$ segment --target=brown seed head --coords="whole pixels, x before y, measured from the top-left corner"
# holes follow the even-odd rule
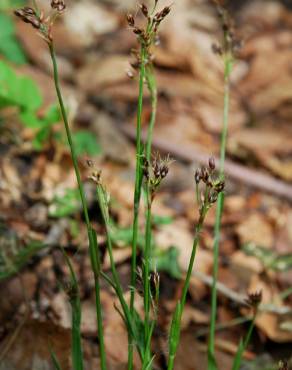
[[[30,7],[24,7],[23,10],[25,13],[25,14],[30,15],[36,15],[36,13],[34,9]]]
[[[202,176],[201,171],[199,167],[196,171],[194,176],[196,184],[199,184],[200,180],[201,182]]]
[[[212,204],[216,202],[218,198],[218,193],[216,192],[212,192],[214,193],[210,193],[209,196],[208,200],[210,204]]]
[[[143,2],[140,6],[142,12],[145,17],[148,18],[149,16],[149,12],[147,7]]]
[[[143,30],[137,27],[135,27],[134,29],[133,27],[133,32],[137,35],[141,36],[143,34]]]
[[[223,181],[218,182],[215,186],[215,190],[219,193],[223,191],[225,187],[225,182]]]
[[[215,163],[215,159],[213,156],[209,158],[208,164],[211,171],[215,170],[216,166]]]
[[[170,12],[171,10],[170,6],[165,6],[167,7],[164,7],[161,13],[162,18],[166,17]]]
[[[18,17],[23,18],[25,16],[25,12],[24,9],[16,9],[15,11],[14,9],[14,14]]]
[[[135,20],[132,14],[128,13],[126,18],[127,18],[128,25],[131,27],[134,27],[135,25]]]
[[[206,183],[208,183],[209,177],[210,176],[207,168],[203,166],[201,168],[202,180]]]
[[[248,296],[245,302],[246,302],[247,305],[255,309],[257,309],[262,300],[262,292],[261,290],[253,293],[248,293]]]
[[[63,0],[51,0],[51,8],[57,10],[59,12],[61,12],[65,10],[66,6],[65,1]]]

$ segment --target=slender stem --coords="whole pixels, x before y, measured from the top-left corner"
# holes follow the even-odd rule
[[[83,186],[79,169],[77,157],[74,146],[68,121],[67,115],[64,104],[59,82],[58,68],[56,60],[53,42],[50,42],[49,47],[50,53],[53,65],[53,70],[55,86],[56,91],[61,111],[62,116],[64,123],[68,142],[70,147],[71,155],[72,160],[78,185],[85,220],[88,230],[90,229],[90,222]]]
[[[147,70],[146,76],[147,82],[151,97],[151,114],[149,123],[147,136],[146,151],[146,158],[150,163],[151,155],[152,143],[153,131],[156,119],[157,107],[157,87],[156,80],[153,69],[153,68],[152,64]]]
[[[145,348],[145,363],[147,364],[150,360],[151,355],[150,344],[151,344],[150,337],[150,313],[151,299],[150,280],[151,258],[151,247],[152,231],[151,227],[152,221],[152,213],[151,206],[152,206],[149,182],[147,182],[146,189],[147,206],[146,211],[146,218],[145,239],[144,262],[143,281],[144,279],[144,310],[145,314],[144,327],[144,335],[146,347]]]
[[[246,349],[250,340],[253,330],[255,323],[256,318],[256,314],[255,314],[249,326],[249,328],[245,338],[244,341],[241,341],[233,363],[232,370],[239,370],[244,352]]]
[[[101,304],[100,287],[100,277],[101,273],[100,260],[99,247],[98,245],[96,232],[91,228],[91,230],[89,242],[90,248],[89,247],[91,264],[94,276],[95,288],[95,293],[96,313],[97,317],[98,333],[100,350],[101,370],[107,370],[106,357],[103,329],[103,321]]]
[[[108,201],[108,196],[105,189],[101,183],[97,183],[97,197],[104,223],[106,229],[107,243],[107,250],[109,254],[110,260],[110,264],[113,277],[112,279],[107,277],[105,274],[102,274],[109,283],[114,289],[118,297],[124,314],[123,318],[127,327],[129,335],[134,340],[141,358],[143,360],[144,355],[142,350],[137,339],[137,335],[136,324],[134,319],[134,315],[132,315],[123,295],[123,291],[119,277],[116,267],[113,255],[112,241],[110,218],[109,214]]]
[[[56,91],[65,128],[68,142],[70,147],[71,155],[72,160],[78,185],[84,216],[87,228],[89,243],[89,249],[91,260],[91,264],[94,275],[95,284],[96,311],[98,326],[98,330],[100,346],[101,370],[107,370],[105,348],[103,338],[104,339],[102,321],[102,310],[100,296],[100,285],[99,281],[100,273],[100,263],[96,235],[91,226],[84,190],[78,165],[77,157],[72,138],[68,120],[66,110],[64,104],[59,81],[58,68],[56,60],[53,42],[48,44],[53,65],[53,72]]]
[[[217,203],[215,224],[214,228],[213,265],[213,280],[211,296],[211,309],[210,332],[209,344],[208,346],[209,358],[214,359],[208,363],[208,368],[209,370],[213,369],[213,365],[215,357],[215,335],[216,323],[217,301],[217,284],[219,260],[219,248],[221,224],[224,202],[224,194],[223,192],[219,194]],[[224,74],[224,99],[223,122],[223,127],[221,135],[220,152],[220,179],[224,181],[224,168],[226,152],[226,146],[228,129],[229,109],[230,85],[230,75],[233,61],[231,55],[226,55],[224,63],[225,67]]]
[[[167,370],[173,370],[174,366],[174,362],[179,341],[181,326],[181,320],[184,308],[186,301],[187,294],[189,287],[196,254],[197,248],[200,241],[200,236],[201,232],[207,212],[208,212],[207,203],[205,203],[200,213],[200,217],[197,225],[194,239],[193,244],[192,251],[188,267],[187,273],[184,284],[180,301],[178,303],[177,308],[173,316],[172,331],[171,329],[170,338],[171,344],[169,357]],[[209,189],[210,188],[206,187],[205,196],[205,200],[209,195]]]
[[[139,91],[138,104],[137,115],[136,138],[136,169],[135,180],[134,203],[134,207],[132,239],[132,247],[131,270],[131,281],[130,308],[130,312],[133,317],[134,314],[134,306],[135,294],[136,280],[137,258],[138,225],[139,223],[139,208],[141,196],[142,176],[141,155],[142,157],[141,129],[142,118],[143,100],[144,83],[145,73],[145,63],[146,51],[143,46],[141,49],[141,61],[139,77]],[[133,339],[129,333],[128,362],[128,370],[133,370]]]

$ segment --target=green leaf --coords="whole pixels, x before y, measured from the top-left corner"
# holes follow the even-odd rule
[[[54,104],[49,107],[44,118],[43,119],[44,123],[48,126],[50,126],[61,121],[61,115],[60,110],[58,105]]]
[[[12,21],[10,17],[5,14],[0,14],[0,25],[1,29],[0,40],[4,39],[5,38],[14,34],[14,26]]]
[[[173,217],[169,216],[163,216],[153,215],[152,217],[152,221],[154,225],[159,226],[168,225],[172,223],[173,221]]]
[[[38,88],[36,84],[32,79],[16,74],[14,70],[3,61],[0,61],[0,108],[3,107],[14,106],[18,107],[22,110],[30,110],[35,111],[41,106],[42,102],[42,97]]]
[[[94,135],[87,131],[81,130],[73,134],[73,140],[75,147],[76,152],[77,156],[87,154],[91,156],[97,155],[101,153],[101,148]]]
[[[11,19],[8,15],[4,14],[0,14],[0,27],[1,31],[0,36],[0,54],[2,54],[9,60],[13,62],[18,64],[22,64],[26,62],[26,58],[24,53],[17,40],[14,35],[14,25]]]
[[[42,150],[44,142],[47,141],[48,138],[50,134],[50,130],[48,127],[44,127],[44,128],[39,130],[34,138],[32,142],[33,148],[38,151]]]
[[[13,37],[8,37],[4,40],[3,41],[1,37],[0,40],[0,54],[1,54],[10,61],[19,65],[24,64],[28,61],[27,60],[22,48],[21,47],[17,40]]]
[[[21,6],[25,4],[25,1],[23,0],[1,0],[0,3],[0,10],[7,10],[16,8]]]
[[[61,195],[56,195],[54,198],[52,203],[49,208],[49,216],[51,217],[60,218],[69,216],[75,214],[80,208],[80,197],[78,189],[66,189],[65,193]]]
[[[158,251],[155,260],[157,270],[167,272],[170,276],[174,278],[179,279],[181,278],[181,273],[178,262],[178,254],[179,254],[178,250],[174,247],[170,247],[168,250]]]
[[[43,128],[43,120],[37,117],[36,113],[33,111],[29,110],[25,110],[20,113],[20,118],[25,127],[32,128],[36,129]]]
[[[55,370],[62,370],[61,366],[55,353],[53,349],[50,346],[50,351],[51,357]]]

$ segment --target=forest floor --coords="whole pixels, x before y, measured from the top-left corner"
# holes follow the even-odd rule
[[[279,359],[287,359],[291,356],[292,336],[292,107],[292,12],[276,1],[256,1],[247,3],[233,14],[238,36],[244,41],[232,74],[230,116],[226,168],[226,196],[220,252],[216,349],[220,369],[230,370],[239,339],[246,331],[248,313],[240,304],[248,291],[262,290],[263,300],[250,345],[244,356],[247,370],[272,370]],[[21,370],[52,369],[47,343],[52,344],[64,370],[69,370],[71,320],[68,299],[62,287],[69,274],[58,246],[63,246],[71,256],[80,282],[83,316],[82,324],[86,369],[97,369],[99,364],[92,276],[87,249],[87,235],[79,204],[74,171],[61,124],[53,124],[45,134],[46,141],[41,140],[41,128],[36,129],[20,122],[19,113],[12,109],[1,110],[0,165],[0,279],[0,370]],[[153,143],[155,150],[169,155],[175,160],[154,204],[154,240],[161,279],[161,300],[154,346],[158,368],[164,369],[168,327],[188,264],[197,216],[194,189],[194,170],[212,154],[218,159],[223,105],[222,61],[212,51],[211,45],[220,38],[220,28],[214,7],[207,1],[178,0],[172,7],[171,13],[162,28],[160,43],[154,54],[159,96],[158,111]],[[67,107],[78,145],[79,161],[93,219],[103,254],[103,269],[109,270],[109,260],[95,195],[95,186],[88,179],[91,171],[86,164],[90,158],[96,169],[102,169],[103,180],[111,196],[111,215],[114,222],[114,256],[126,291],[129,284],[131,245],[132,206],[134,189],[135,151],[134,144],[138,81],[127,76],[131,59],[130,52],[136,42],[125,21],[127,11],[135,13],[138,8],[135,0],[89,1],[71,1],[64,15],[56,25],[54,36]],[[183,330],[175,370],[206,370],[206,347],[210,310],[210,290],[213,261],[213,229],[215,212],[213,208],[208,215],[197,255],[186,308],[183,318]],[[31,77],[38,85],[44,102],[38,112],[41,118],[56,101],[47,46],[33,29],[15,20],[17,35],[29,62],[13,67],[18,73]],[[127,332],[114,306],[115,298],[108,286],[103,282],[102,299],[104,310],[105,343],[112,370],[124,369],[127,361]],[[147,123],[151,111],[149,95],[146,91],[142,122]]]

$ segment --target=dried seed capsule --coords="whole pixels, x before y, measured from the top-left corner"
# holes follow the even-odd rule
[[[160,169],[160,175],[162,179],[166,177],[169,171],[169,169],[167,165],[165,163]]]
[[[66,7],[66,5],[64,1],[65,0],[52,0],[51,3],[51,8],[57,10],[59,12],[63,11]]]
[[[149,14],[147,6],[146,6],[143,2],[140,6],[142,12],[145,17],[148,18],[149,16]]]
[[[166,17],[170,12],[171,10],[170,6],[166,6],[166,8],[165,6],[161,12],[161,17],[162,19]]]
[[[201,182],[202,176],[200,168],[198,168],[195,173],[195,176],[194,176],[196,184],[199,184],[200,180]]]
[[[14,14],[18,17],[23,18],[25,15],[25,11],[22,9],[18,9],[14,11]]]
[[[37,18],[33,17],[32,16],[29,23],[36,29],[39,29],[41,24],[39,20]]]
[[[127,18],[128,25],[131,27],[134,27],[135,25],[135,21],[133,15],[129,13],[126,18]]]
[[[143,30],[137,27],[135,27],[134,29],[133,27],[133,32],[137,35],[141,36],[143,34]]]
[[[225,187],[225,182],[223,181],[221,181],[215,185],[215,188],[218,193],[219,193],[223,191]]]
[[[213,156],[209,158],[209,162],[208,163],[210,170],[213,170],[211,171],[215,170],[215,166],[216,168],[215,163],[215,159]]]
[[[215,192],[209,194],[208,200],[210,204],[211,203],[212,204],[216,202],[218,198],[218,194],[215,190]]]
[[[206,183],[208,182],[209,178],[209,173],[206,167],[202,166],[204,167],[201,167],[202,180]]]
[[[36,15],[36,13],[34,9],[30,7],[24,7],[23,10],[25,13],[25,14],[30,15]]]
[[[261,290],[253,293],[248,293],[248,296],[245,302],[249,306],[256,309],[258,307],[262,300],[262,292]]]

